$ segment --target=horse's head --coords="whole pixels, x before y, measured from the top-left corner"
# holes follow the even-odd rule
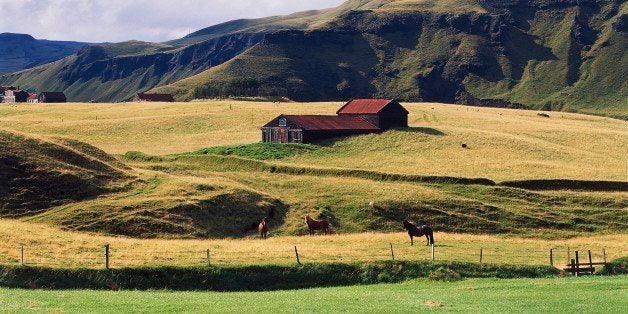
[[[405,220],[403,222],[404,229],[409,230],[411,230],[409,229],[413,227],[413,226],[409,221]]]

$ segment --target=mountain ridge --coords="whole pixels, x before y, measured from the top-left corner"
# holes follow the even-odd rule
[[[52,62],[63,58],[74,53],[88,43],[69,41],[39,40],[27,34],[7,33],[0,33],[0,74],[9,73],[18,71]]]

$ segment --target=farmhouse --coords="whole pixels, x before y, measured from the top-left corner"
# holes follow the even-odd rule
[[[21,103],[26,102],[27,99],[29,95],[28,93],[22,90],[16,89],[9,89],[5,91],[4,96],[3,102],[6,103]]]
[[[135,102],[175,102],[174,97],[170,94],[159,94],[153,93],[155,94],[143,93],[138,93],[134,99]]]
[[[32,95],[31,93],[27,99],[27,103],[38,103],[38,94],[34,93],[32,93]]]
[[[274,143],[308,143],[320,140],[353,135],[379,133],[391,128],[408,126],[408,111],[396,101],[383,99],[356,99],[348,102],[338,111],[336,116],[326,115],[280,115],[262,127],[262,141]]]
[[[63,92],[42,92],[38,95],[37,99],[37,103],[63,103],[67,102],[67,98]]]

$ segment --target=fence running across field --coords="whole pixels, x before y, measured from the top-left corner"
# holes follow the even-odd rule
[[[13,264],[64,268],[71,267],[93,268],[147,266],[193,266],[212,265],[216,266],[237,265],[287,264],[306,263],[340,263],[396,260],[400,261],[431,260],[506,264],[521,264],[552,265],[562,269],[573,258],[576,250],[580,251],[581,256],[585,256],[589,249],[580,247],[556,246],[543,249],[538,248],[496,248],[488,246],[473,248],[467,246],[437,245],[433,247],[417,245],[412,247],[405,243],[382,243],[381,246],[353,247],[341,250],[315,246],[287,246],[283,249],[266,249],[258,247],[251,250],[229,250],[220,248],[200,250],[156,250],[144,251],[136,249],[117,249],[109,245],[81,250],[77,252],[61,252],[47,251],[34,246],[15,246],[14,250],[0,252],[0,264]],[[606,263],[607,253],[605,248],[591,250],[592,261]]]

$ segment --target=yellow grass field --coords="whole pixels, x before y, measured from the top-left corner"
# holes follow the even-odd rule
[[[46,265],[58,267],[81,267],[98,268],[104,266],[104,245],[109,243],[111,252],[111,265],[115,267],[149,265],[202,265],[207,263],[206,250],[210,248],[210,259],[214,265],[271,264],[296,264],[294,249],[296,245],[302,262],[329,262],[374,261],[391,259],[390,245],[392,244],[396,260],[430,260],[430,248],[425,245],[424,238],[415,239],[415,246],[411,247],[407,236],[404,232],[392,233],[367,233],[303,236],[271,237],[265,241],[254,238],[211,240],[183,240],[153,239],[147,240],[63,231],[46,225],[2,219],[0,223],[0,264],[18,264],[20,257],[20,245],[24,245],[25,263],[31,265]],[[550,247],[554,250],[554,264],[560,267],[567,262],[567,246],[573,259],[576,250],[580,250],[581,258],[585,259],[587,250],[592,250],[593,259],[600,262],[603,258],[601,250],[605,249],[608,261],[628,254],[628,235],[609,235],[582,237],[560,240],[546,240],[480,235],[436,233],[435,257],[439,260],[464,261],[479,261],[479,250],[483,249],[483,263],[525,264],[548,264]]]
[[[628,181],[628,129],[624,121],[608,118],[558,112],[550,114],[550,118],[538,117],[534,111],[471,107],[426,103],[412,104],[404,103],[411,113],[409,117],[411,129],[388,132],[382,135],[361,136],[330,143],[322,150],[298,155],[281,161],[290,164],[337,168],[356,168],[395,173],[471,177],[483,177],[499,181],[544,178],[562,178],[588,180],[611,180]],[[159,155],[187,152],[208,147],[254,143],[260,140],[260,126],[279,114],[334,114],[342,103],[275,103],[228,101],[176,103],[67,104],[59,105],[22,105],[18,107],[0,106],[0,128],[40,135],[64,136],[87,142],[113,154],[135,151]],[[470,149],[460,149],[461,143],[466,143]]]
[[[257,143],[260,139],[260,126],[279,114],[334,114],[342,103],[281,103],[230,101],[184,103],[77,104],[0,106],[0,128],[43,138],[61,136],[89,143],[111,154],[121,155],[131,150],[170,157],[157,162],[118,158],[135,169],[127,171],[141,180],[129,190],[58,206],[18,220],[0,220],[0,263],[19,263],[19,245],[24,243],[26,263],[66,267],[102,267],[104,244],[110,243],[114,267],[144,265],[194,265],[206,263],[206,250],[210,248],[212,261],[217,264],[260,264],[293,263],[296,244],[303,262],[362,261],[389,259],[391,243],[397,260],[429,259],[429,251],[420,238],[412,249],[405,234],[397,226],[406,217],[436,225],[451,233],[437,232],[436,259],[478,262],[480,247],[486,263],[549,264],[549,248],[555,248],[556,265],[567,260],[567,250],[590,250],[598,261],[605,247],[608,260],[628,254],[627,191],[528,191],[498,186],[439,184],[416,182],[383,182],[372,179],[327,175],[273,173],[268,171],[224,168],[210,156],[180,154],[210,147]],[[429,103],[403,104],[410,112],[410,129],[325,142],[316,149],[265,162],[296,167],[363,169],[389,173],[487,178],[498,181],[532,179],[628,180],[628,130],[626,122],[608,118],[566,113],[550,113],[550,118],[538,117],[534,111],[471,107]],[[240,227],[263,216],[269,204],[275,204],[281,214],[268,241],[251,239],[252,232]],[[303,233],[303,214],[331,216],[339,234],[317,237],[295,236]],[[220,220],[222,230],[204,233]],[[244,196],[255,200],[248,204],[237,203]],[[138,238],[108,236],[104,234],[127,234]],[[216,239],[171,239],[176,237]],[[462,149],[460,143],[466,143],[470,149]],[[235,163],[251,161],[236,158]],[[241,219],[236,227],[232,220]],[[389,232],[364,233],[372,230]],[[218,239],[226,236],[240,239]]]

